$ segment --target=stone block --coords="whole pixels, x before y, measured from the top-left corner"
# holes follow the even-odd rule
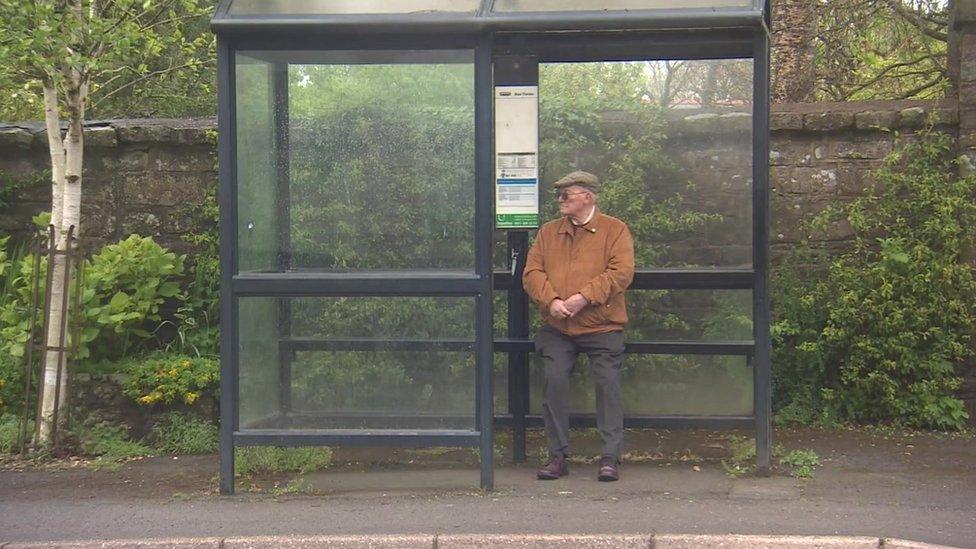
[[[215,171],[215,160],[212,150],[200,148],[184,148],[155,148],[151,150],[151,165],[154,170],[160,172]]]
[[[803,120],[805,129],[812,131],[837,131],[854,128],[854,114],[846,112],[822,112],[820,113],[809,113],[804,115]]]
[[[957,26],[967,23],[976,23],[976,2],[962,0],[955,3],[956,12],[954,18],[954,22]]]
[[[959,114],[959,127],[961,133],[969,133],[976,130],[976,108],[969,108],[965,109],[960,109]]]
[[[877,140],[857,141],[853,142],[847,141],[840,141],[832,144],[834,158],[846,160],[869,160],[882,159],[892,152],[893,148],[892,140],[887,139],[875,139]]]
[[[906,128],[920,128],[924,126],[926,122],[926,112],[924,108],[916,106],[903,109],[899,112],[899,118],[900,126]]]
[[[880,129],[885,130],[897,127],[898,119],[898,112],[894,111],[884,111],[877,110],[873,111],[868,111],[860,112],[855,114],[855,127],[860,130],[867,130]]]
[[[791,241],[795,241],[799,240],[799,230],[802,226],[804,218],[803,213],[802,201],[796,197],[793,196],[788,198],[784,197],[773,197],[770,206],[770,223],[772,233],[776,235],[778,240]]]
[[[208,145],[212,146],[216,144],[215,139],[211,137],[210,131],[215,132],[215,127],[209,128],[173,128],[173,135],[176,143],[183,145]]]
[[[976,149],[976,133],[969,133],[960,135],[957,142],[959,147],[964,148],[972,149]]]
[[[192,174],[143,172],[126,175],[122,181],[124,199],[126,203],[137,205],[164,206],[191,205],[201,203],[205,197],[206,181]]]
[[[118,142],[115,129],[108,126],[93,127],[85,128],[83,132],[83,136],[86,148],[104,148],[117,146]]]
[[[108,154],[102,156],[105,167],[109,169],[114,169],[123,172],[145,171],[149,169],[148,152],[144,150],[134,149],[130,149],[118,155],[113,155],[109,156]]]
[[[837,189],[837,173],[835,168],[831,167],[798,167],[792,170],[789,182],[789,192],[811,195],[825,195],[834,194]]]
[[[881,546],[885,549],[953,549],[948,546],[932,544],[907,540],[888,538],[881,539]]]
[[[769,180],[770,190],[772,193],[785,192],[787,191],[781,189],[789,188],[791,179],[791,168],[786,166],[771,166],[769,172]]]
[[[959,109],[972,108],[976,105],[976,80],[961,80],[959,86]]]
[[[161,216],[155,211],[146,210],[142,211],[126,212],[122,218],[120,226],[120,236],[123,237],[133,234],[158,237],[162,234],[161,227]]]
[[[876,180],[873,175],[874,171],[879,165],[871,163],[863,163],[855,165],[842,165],[837,168],[837,176],[838,194],[845,196],[862,196],[869,192],[876,184]]]
[[[566,548],[622,548],[645,549],[651,546],[651,537],[647,535],[526,535],[522,534],[510,535],[444,535],[438,536],[436,547],[440,549],[475,548],[520,548],[531,549]]]
[[[371,535],[367,536],[302,536],[298,537],[286,536],[238,537],[224,539],[222,547],[228,549],[294,548],[323,549],[424,549],[430,549],[436,546],[432,535]]]
[[[935,125],[942,125],[947,126],[959,124],[959,113],[958,109],[952,108],[937,108],[931,110],[929,114],[929,121]]]
[[[727,549],[751,549],[755,548],[774,549],[876,549],[880,546],[878,538],[837,536],[777,536],[755,535],[673,535],[660,534],[654,536],[653,548],[658,549],[696,549],[704,547]]]
[[[102,171],[98,171],[86,169],[83,172],[83,200],[114,201],[114,192],[115,174]]]
[[[854,230],[847,218],[829,223],[826,230],[826,238],[829,240],[839,241],[840,240],[851,240],[854,236]]]
[[[152,124],[132,124],[130,125],[120,125],[116,128],[119,143],[163,143],[171,141],[173,130],[168,126]]]
[[[751,133],[752,129],[752,114],[745,112],[734,112],[721,115],[718,119],[718,131],[723,134],[728,134]]]
[[[803,114],[792,112],[772,112],[770,115],[770,127],[771,131],[791,130],[803,130]]]
[[[5,544],[4,548],[32,549],[47,548],[90,549],[216,549],[221,548],[221,540],[217,538],[181,538],[151,539],[127,540],[99,540],[20,543]]]
[[[8,153],[14,150],[21,150],[30,148],[34,138],[33,134],[27,130],[19,128],[4,128],[0,130],[0,154],[4,153]]]
[[[681,122],[680,127],[680,133],[690,135],[714,135],[719,126],[719,115],[715,113],[702,113],[684,117]]]
[[[814,159],[813,153],[816,143],[801,139],[792,140],[784,139],[782,140],[776,140],[771,144],[770,149],[771,158],[775,156],[777,158],[776,165],[808,165],[812,164]]]
[[[81,210],[81,223],[82,235],[86,237],[105,239],[113,237],[116,233],[116,207],[113,201],[85,201]]]

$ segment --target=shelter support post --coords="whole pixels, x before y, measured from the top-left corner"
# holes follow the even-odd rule
[[[513,351],[508,353],[508,408],[512,418],[513,450],[513,461],[523,463],[526,459],[526,424],[525,419],[529,409],[529,354],[524,351]],[[512,285],[507,294],[508,315],[507,322],[508,337],[512,339],[527,339],[529,335],[529,301],[522,284],[522,275],[528,248],[528,231],[509,231],[507,237],[511,271],[513,275]]]
[[[475,201],[475,260],[480,289],[476,299],[476,423],[480,438],[481,489],[493,491],[493,460],[494,452],[493,419],[494,412],[492,379],[493,375],[493,285],[492,262],[493,235],[492,138],[492,38],[489,33],[478,37],[475,53],[475,176],[476,180]]]
[[[758,475],[769,476],[772,450],[771,407],[771,357],[769,279],[769,150],[769,38],[767,33],[758,33],[755,38],[754,58],[753,175],[753,267],[754,271],[753,322],[755,348],[754,361],[754,415],[756,419],[756,462]]]
[[[226,40],[218,38],[217,57],[217,76],[221,99],[218,106],[218,135],[225,136],[218,140],[219,182],[218,202],[221,225],[221,236],[219,245],[221,298],[220,305],[221,326],[220,337],[220,368],[221,372],[219,489],[221,494],[229,495],[234,493],[234,445],[233,434],[236,428],[237,410],[237,350],[236,346],[237,328],[232,323],[236,318],[236,302],[232,293],[232,280],[236,267],[236,212],[234,206],[236,198],[236,168],[235,147],[236,123],[235,119],[236,93],[233,83],[235,69],[231,55],[231,49]]]

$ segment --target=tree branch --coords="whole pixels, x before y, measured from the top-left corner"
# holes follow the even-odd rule
[[[914,10],[905,7],[900,0],[887,0],[888,5],[899,15],[914,26],[921,32],[929,37],[947,43],[948,37],[946,32],[940,32],[927,25],[924,17]]]
[[[173,66],[163,69],[151,72],[146,74],[141,77],[126,83],[101,97],[91,105],[93,109],[109,98],[122,91],[152,78],[185,68],[198,65],[203,66],[209,65],[209,62],[202,62],[193,61],[177,66]]]
[[[847,95],[849,96],[859,92],[875,84],[887,76],[887,74],[896,69],[908,66],[910,66],[933,57],[932,55],[927,55],[908,61],[893,64],[886,67],[868,81],[862,83],[849,91]]]

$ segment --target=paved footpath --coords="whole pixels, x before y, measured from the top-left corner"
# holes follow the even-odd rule
[[[719,461],[706,459],[664,460],[625,464],[618,483],[597,483],[594,465],[572,464],[570,477],[547,483],[533,480],[534,467],[506,465],[496,467],[496,490],[490,494],[477,491],[478,471],[472,467],[404,464],[398,467],[345,467],[293,478],[268,479],[252,484],[239,482],[239,495],[223,497],[214,494],[216,458],[211,456],[153,458],[124,465],[120,470],[0,471],[0,542],[206,538],[226,546],[268,546],[291,542],[296,545],[345,547],[336,537],[324,545],[313,545],[307,536],[419,536],[421,546],[447,548],[452,535],[513,535],[517,538],[490,538],[485,546],[558,546],[557,538],[533,538],[526,535],[571,536],[569,546],[628,546],[622,537],[584,543],[577,535],[637,535],[638,546],[653,547],[708,547],[719,541],[666,544],[664,534],[860,536],[846,544],[827,540],[803,547],[897,547],[894,541],[879,543],[883,537],[976,549],[976,439],[861,437],[856,444],[843,443],[844,434],[818,433],[791,446],[815,448],[824,461],[812,480],[802,481],[780,474],[767,478],[729,478]],[[725,547],[781,547],[775,543],[722,540]],[[273,542],[254,540],[253,536],[279,536]],[[504,539],[523,539],[523,545],[509,545]]]

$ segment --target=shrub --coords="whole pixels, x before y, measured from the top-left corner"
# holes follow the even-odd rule
[[[156,449],[166,453],[183,454],[204,454],[216,452],[219,447],[219,432],[217,426],[208,421],[191,418],[177,413],[170,413],[163,416],[154,426],[152,431]]]
[[[775,308],[778,318],[773,328],[777,406],[791,417],[805,421],[840,419],[866,422],[889,421],[906,426],[943,429],[963,429],[968,416],[953,393],[962,383],[954,370],[972,355],[970,334],[976,325],[976,305],[972,298],[976,290],[973,267],[962,258],[962,252],[974,246],[972,228],[976,222],[976,177],[952,177],[955,170],[946,135],[924,134],[895,151],[876,174],[878,182],[872,193],[846,206],[826,212],[811,224],[815,232],[831,221],[848,220],[855,234],[851,249],[832,259],[801,249],[778,274]]]
[[[118,365],[119,370],[130,375],[123,385],[123,393],[144,405],[182,403],[193,405],[204,393],[216,396],[219,379],[219,361],[213,357],[193,356],[162,352],[158,352],[147,356],[129,359]]]
[[[0,454],[7,454],[19,450],[17,446],[20,427],[20,417],[12,414],[2,414],[0,417]],[[33,422],[28,423],[28,437],[33,431]]]
[[[90,260],[85,273],[85,290],[82,296],[85,326],[83,331],[80,358],[106,359],[111,360],[126,357],[136,344],[150,337],[150,329],[161,320],[160,307],[167,298],[177,298],[181,295],[178,278],[183,274],[184,257],[168,251],[150,238],[131,235],[127,239],[105,247]]]

